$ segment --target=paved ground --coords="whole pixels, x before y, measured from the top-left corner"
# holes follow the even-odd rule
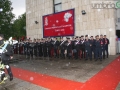
[[[114,56],[110,56],[109,58],[102,61],[96,61],[92,60],[92,61],[87,60],[89,61],[81,60],[64,60],[56,59],[52,60],[52,61],[47,58],[43,60],[41,57],[41,59],[37,58],[32,60],[28,59],[27,61],[24,57],[18,56],[20,57],[16,57],[22,59],[22,61],[12,63],[11,66],[17,67],[20,68],[27,70],[44,74],[57,77],[66,79],[74,81],[82,82],[83,83],[90,79],[92,77],[96,74],[111,62],[117,57],[119,56],[117,55]],[[0,90],[31,90],[49,90],[46,88],[44,88],[30,83],[25,81],[20,80],[15,78],[12,82],[7,81],[6,84],[0,86]],[[3,87],[5,87],[8,89],[3,89]]]
[[[0,85],[0,90],[49,90],[44,88],[30,83],[16,78],[14,78],[14,80],[10,82],[10,81],[7,80],[5,84]]]
[[[51,61],[47,60],[49,59],[47,58],[44,60],[40,59],[28,60],[20,61],[22,62],[12,64],[13,66],[18,67],[32,71],[37,72],[44,74],[45,74],[58,77],[67,79],[81,82],[85,82],[102,69],[118,56],[117,55],[115,56],[111,56],[107,59],[106,59],[101,62],[102,61],[97,61],[91,60],[93,61],[87,60],[89,61],[81,60],[63,60],[55,59]]]

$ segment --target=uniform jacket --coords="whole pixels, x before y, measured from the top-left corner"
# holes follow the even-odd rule
[[[13,56],[13,49],[11,45],[9,43],[6,48],[6,51],[5,52],[1,54],[1,59],[4,60],[10,60],[10,56]],[[2,39],[0,42],[0,47],[4,42]]]

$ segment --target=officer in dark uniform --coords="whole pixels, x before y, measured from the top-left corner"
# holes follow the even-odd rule
[[[26,57],[27,59],[28,53],[29,46],[28,48],[29,44],[28,46],[28,41],[27,38],[24,42],[24,47],[23,45],[24,50],[24,54]]]
[[[74,58],[75,57],[75,53],[73,52],[75,48],[74,47],[76,39],[75,37],[72,37],[71,44],[72,42],[72,57]]]
[[[42,46],[43,50],[43,57],[47,57],[47,48],[46,41],[47,40],[43,39],[43,48]]]
[[[52,58],[51,57],[52,44],[51,39],[50,36],[46,42],[47,50],[48,57]]]
[[[55,59],[56,57],[59,58],[59,52],[58,54],[59,44],[60,44],[58,40],[56,39],[58,38],[54,38],[53,47],[54,49]]]
[[[34,39],[34,54],[36,58],[38,55],[38,43],[36,39]]]
[[[24,40],[23,45],[23,52],[25,53],[23,53],[26,57],[26,49],[27,51],[26,44],[26,40]]]
[[[42,40],[38,39],[38,56],[41,57],[42,56],[41,53],[42,55],[42,50],[41,41]]]
[[[91,61],[92,59],[92,55],[91,54],[90,47],[92,46],[88,37],[88,35],[86,35],[85,38],[85,49],[86,59],[84,60],[88,60],[88,56],[90,59]]]
[[[85,43],[84,36],[82,34],[80,42],[81,45],[80,45],[82,53],[82,58],[85,58],[85,45],[84,41]]]
[[[29,47],[30,43],[29,39],[27,39],[26,46],[26,57],[27,59],[30,55],[30,52]]]
[[[108,37],[107,39],[106,35],[104,35],[105,45],[105,50],[107,59],[109,55],[108,48],[109,42],[110,44]]]
[[[1,55],[2,65],[3,63],[6,67],[8,73],[10,77],[10,81],[14,80],[13,79],[13,76],[10,65],[9,64],[9,60],[13,58],[13,52],[12,47],[9,43],[6,48],[6,52],[5,50]],[[4,35],[0,34],[0,46],[4,44],[4,39],[3,41]],[[2,74],[1,79],[2,81],[4,79],[5,75],[6,74]]]
[[[17,49],[18,45],[19,44],[15,44],[13,45],[14,47],[14,54],[15,54],[19,53],[17,52],[18,50],[17,51],[18,47]]]
[[[72,56],[72,44],[70,38],[67,38],[66,46],[67,54],[68,59],[70,59]]]
[[[18,46],[18,48],[17,46],[18,50],[17,52],[18,52],[19,55],[20,53],[20,39],[18,43],[17,42]]]
[[[60,44],[59,48],[60,46],[60,55],[62,59],[65,59],[65,44],[66,40],[63,40],[63,37],[61,37]]]
[[[102,52],[102,58],[105,59],[105,38],[104,40],[103,35],[100,35],[100,41]]]
[[[51,48],[51,57],[54,57],[54,38],[51,38],[52,47]]]
[[[81,37],[79,37],[80,42],[79,43],[79,57],[81,61],[82,58],[82,48]]]
[[[23,54],[23,42],[24,41],[20,40],[19,47],[19,54]]]
[[[80,48],[80,41],[78,37],[77,35],[76,40],[74,43],[74,50],[73,50],[75,57],[75,59],[78,59]]]
[[[33,40],[30,40],[29,49],[30,53],[30,57],[33,58],[33,56],[34,44],[32,41]]]
[[[96,58],[96,62],[97,61],[99,57],[102,62],[102,52],[101,43],[99,39],[99,36],[97,34],[95,42],[95,47],[96,53],[95,51],[96,55],[95,53]]]
[[[92,52],[94,55],[94,60],[95,58],[95,41],[93,37],[94,36],[91,36],[90,41],[91,46],[90,47],[90,52],[91,50],[90,54],[92,57]]]

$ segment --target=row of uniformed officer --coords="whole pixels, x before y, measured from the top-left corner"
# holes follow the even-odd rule
[[[85,39],[84,36],[72,38],[72,40],[69,39],[71,38],[67,38],[65,41],[62,37],[59,42],[57,39],[57,38],[52,39],[50,38],[46,39],[42,39],[34,40],[34,42],[31,41],[33,40],[28,40],[24,42],[22,46],[24,47],[24,54],[29,56],[30,54],[32,58],[34,54],[37,58],[38,56],[41,57],[43,56],[46,57],[48,56],[51,57],[55,56],[53,57],[58,58],[60,57],[64,59],[65,57],[78,59],[78,58],[80,59],[85,58],[87,61],[88,59],[93,60],[91,59],[94,58],[97,60],[97,58],[101,58],[101,56],[104,60],[105,56],[105,50],[106,52],[106,57],[108,57],[108,47],[109,41],[106,37],[106,35],[104,35],[104,39],[102,34],[99,39],[99,36],[96,36],[95,40],[92,35],[90,38],[90,40],[86,34]],[[94,52],[94,57],[91,56]]]

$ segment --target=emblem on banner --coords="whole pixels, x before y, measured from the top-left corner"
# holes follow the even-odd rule
[[[68,13],[65,13],[64,17],[64,21],[68,22],[70,17],[72,17],[72,14],[67,12]]]
[[[49,25],[48,24],[48,18],[46,16],[45,21],[45,26]]]

